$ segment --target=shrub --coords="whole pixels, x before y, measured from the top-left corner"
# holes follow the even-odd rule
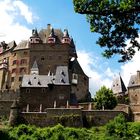
[[[107,135],[108,133],[110,136],[115,135],[113,136],[118,136],[119,138],[123,138],[127,137],[128,133],[127,134],[128,126],[126,120],[123,114],[119,114],[118,116],[113,119],[115,120],[111,120],[106,126]]]

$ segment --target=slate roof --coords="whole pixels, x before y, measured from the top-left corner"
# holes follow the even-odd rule
[[[23,78],[22,82],[21,87],[48,87],[48,84],[52,83],[53,77],[54,76],[40,75],[24,75]]]
[[[56,71],[55,79],[54,84],[59,85],[64,84],[62,85],[66,84],[64,85],[69,85],[69,81],[68,68],[67,66],[57,66]]]
[[[41,39],[43,42],[43,43],[47,43],[48,41],[48,39],[52,33],[52,29],[46,28],[48,29],[42,29],[39,33],[39,35]],[[61,29],[53,29],[53,37],[54,35],[56,39],[56,43],[60,43],[63,36],[63,31],[62,33]]]
[[[11,49],[13,49],[17,46],[15,41],[12,41],[9,43],[8,44],[3,41],[3,42],[0,43],[0,47],[4,48],[3,49],[3,52],[7,51]]]
[[[121,76],[120,75],[114,79],[112,85],[112,89],[114,94],[118,94],[125,93],[127,90],[125,85],[123,81]]]
[[[39,75],[35,74],[31,75],[24,75],[23,78],[22,82],[21,87],[48,87],[48,84],[61,85],[69,85],[68,69],[67,66],[58,66],[56,70],[56,74],[54,75]]]
[[[29,42],[27,40],[23,40],[25,41],[20,42],[14,49],[13,51],[25,49],[28,49],[29,47]]]

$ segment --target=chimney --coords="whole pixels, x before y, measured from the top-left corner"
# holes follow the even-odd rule
[[[51,24],[47,24],[47,29],[51,30]]]

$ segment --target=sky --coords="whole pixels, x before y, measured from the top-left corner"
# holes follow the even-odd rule
[[[100,87],[104,85],[111,88],[112,82],[114,78],[121,74],[126,86],[128,85],[129,79],[132,74],[136,74],[136,70],[140,70],[140,52],[137,52],[132,61],[125,63],[118,63],[118,57],[114,56],[110,59],[103,58],[101,54],[103,51],[96,43],[99,36],[95,33],[90,33],[90,26],[86,19],[85,15],[78,14],[74,12],[74,8],[73,5],[72,0],[0,0],[0,41],[6,41],[6,43],[15,40],[17,44],[23,40],[29,39],[32,33],[32,29],[37,28],[39,32],[39,30],[47,27],[47,24],[51,24],[53,28],[62,29],[60,30],[68,29],[70,35],[74,40],[78,56],[78,60],[87,76],[89,76],[89,89],[93,97],[95,95],[96,91],[100,89]]]

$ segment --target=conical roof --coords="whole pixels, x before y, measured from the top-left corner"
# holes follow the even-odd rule
[[[122,79],[121,75],[120,75],[113,80],[112,89],[114,94],[124,94],[127,90],[125,85]]]

